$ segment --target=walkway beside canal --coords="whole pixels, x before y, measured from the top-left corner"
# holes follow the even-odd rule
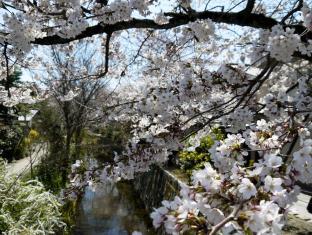
[[[25,174],[30,171],[32,165],[32,167],[37,166],[40,161],[41,158],[46,154],[47,150],[47,145],[43,143],[35,146],[32,155],[19,160],[13,162],[8,164],[8,170],[7,174],[8,176],[15,175],[21,175]]]
[[[311,223],[312,223],[312,214],[307,211],[307,206],[311,197],[308,195],[302,193],[298,196],[298,200],[290,209],[290,213],[294,215],[298,218],[302,219]]]

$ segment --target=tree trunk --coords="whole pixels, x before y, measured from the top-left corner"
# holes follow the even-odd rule
[[[80,157],[81,152],[82,136],[82,128],[78,127],[76,130],[75,137],[75,157],[78,158]]]
[[[70,159],[70,148],[72,136],[71,132],[69,128],[67,128],[66,133],[67,133],[66,136],[65,151],[65,158]]]

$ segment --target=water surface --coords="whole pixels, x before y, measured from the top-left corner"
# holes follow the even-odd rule
[[[125,182],[116,184],[101,184],[93,191],[87,188],[83,198],[79,206],[79,212],[77,218],[77,222],[72,234],[77,235],[125,235],[132,234],[133,231],[139,231],[143,234],[153,235],[155,233],[152,227],[149,215],[145,210],[143,205],[135,194],[131,183]]]

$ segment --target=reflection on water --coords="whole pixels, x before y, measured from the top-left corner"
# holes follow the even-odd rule
[[[94,192],[87,189],[81,202],[77,219],[77,223],[72,234],[77,235],[125,235],[130,234],[134,231],[139,231],[143,234],[153,235],[154,233],[149,216],[144,209],[143,205],[137,200],[132,189],[131,183],[118,183],[117,185],[113,184],[100,184]]]

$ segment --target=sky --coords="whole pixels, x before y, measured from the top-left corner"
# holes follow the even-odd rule
[[[158,7],[152,7],[150,11],[155,12],[163,11],[163,12],[171,10],[174,5],[175,0],[169,0],[163,1],[165,0],[160,0],[158,5],[156,6]],[[32,73],[25,69],[22,69],[23,74],[22,76],[22,80],[25,81],[35,81]],[[229,5],[230,0],[217,0],[219,1],[214,0],[216,1],[211,1],[212,3],[208,6],[211,8],[222,5]],[[46,46],[40,46],[36,49],[34,49],[32,53],[37,55],[40,56],[44,55],[46,52]],[[203,8],[199,9],[198,7],[203,5],[204,0],[193,0],[193,5],[191,6],[195,9],[199,10],[203,10]],[[37,73],[41,76],[45,76],[46,75],[45,71],[41,68],[33,69],[33,71]],[[137,13],[133,13],[133,17],[137,18],[140,17]],[[129,48],[134,48],[132,47],[134,46],[129,43]],[[242,9],[238,7],[236,10],[238,11]],[[230,33],[226,34],[230,37],[232,37]],[[117,84],[112,84],[113,88]],[[240,3],[240,0],[235,1]],[[242,3],[241,7],[245,6]],[[234,30],[238,30],[240,29],[236,29]]]
[[[163,12],[168,11],[172,9],[172,7],[176,1],[172,0],[165,0],[167,1],[161,0],[156,7],[152,7],[151,10],[152,12],[156,12],[163,11]],[[27,69],[22,69],[23,74],[22,76],[22,80],[25,81],[34,81],[33,74]],[[32,53],[37,55],[40,56],[44,55],[46,51],[46,47],[39,46],[38,48],[33,50]],[[199,5],[202,4],[203,0],[196,0],[192,1],[194,2],[193,6],[194,8],[198,8]],[[37,73],[41,73],[42,68],[36,68],[32,70]],[[219,5],[224,3],[226,4],[227,1],[221,0],[222,1],[217,1]],[[135,13],[134,12],[133,17],[138,18],[140,17],[139,14]],[[42,76],[44,76],[44,71],[42,71]],[[132,46],[130,45],[129,45],[130,47]]]

